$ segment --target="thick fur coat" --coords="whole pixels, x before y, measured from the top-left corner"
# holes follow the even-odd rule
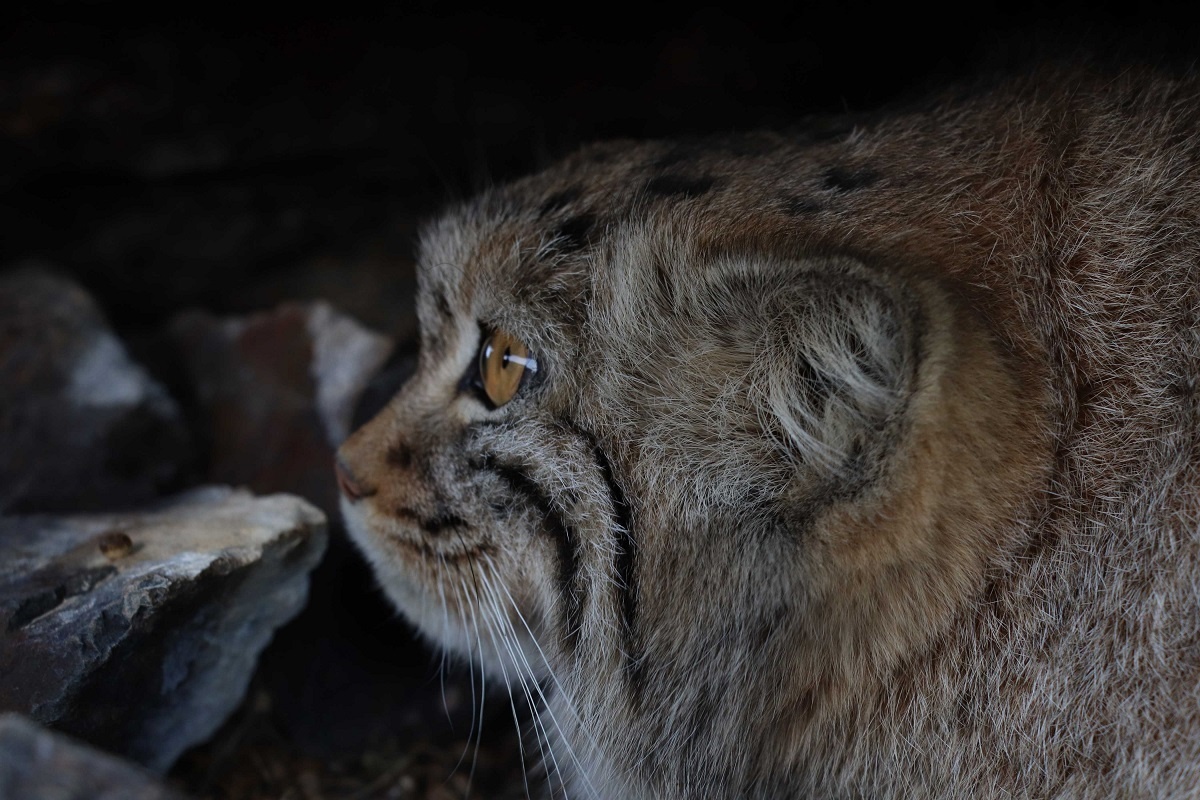
[[[540,710],[526,750],[546,762],[551,793],[585,797],[1180,797],[1200,792],[1200,82],[1189,77],[1045,70],[1032,77],[871,117],[817,121],[793,133],[590,146],[543,173],[483,194],[431,225],[421,243],[420,370],[389,406],[341,448],[345,516],[391,599],[437,644],[475,660]],[[535,357],[512,400],[496,404],[480,391],[479,349],[498,330],[520,339]]]

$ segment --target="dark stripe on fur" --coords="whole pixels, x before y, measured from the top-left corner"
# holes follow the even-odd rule
[[[431,536],[437,536],[448,530],[459,530],[469,527],[465,520],[456,515],[448,513],[442,513],[437,516],[423,520],[423,527],[425,532]]]
[[[427,534],[432,537],[436,537],[448,530],[462,531],[464,529],[470,529],[470,525],[462,517],[443,511],[431,517],[426,517],[409,507],[397,507],[392,510],[392,516],[408,521],[418,526]]]
[[[444,291],[439,289],[435,294],[435,307],[439,315],[444,319],[451,319],[453,315],[448,299]]]
[[[659,295],[667,306],[675,306],[675,301],[674,288],[670,277],[666,271],[666,267],[660,262],[655,264],[655,274],[656,284]]]
[[[558,582],[565,609],[564,618],[565,640],[572,650],[576,649],[581,628],[585,593],[579,577],[581,562],[579,536],[567,524],[548,496],[525,471],[526,467],[508,464],[495,463],[490,466],[494,474],[504,481],[512,493],[526,498],[536,509],[544,521],[544,531],[555,541],[558,558]]]
[[[815,214],[824,210],[823,205],[815,200],[810,198],[798,196],[783,199],[782,204],[784,212],[792,216],[805,216]]]
[[[595,215],[585,213],[570,218],[560,224],[554,233],[557,249],[561,252],[574,252],[584,248],[589,244],[588,235],[596,221]]]
[[[412,466],[413,458],[413,454],[411,449],[403,442],[396,442],[386,450],[386,461],[388,465],[400,469],[407,469]]]
[[[618,581],[625,672],[635,699],[641,696],[645,681],[643,660],[636,645],[635,626],[637,611],[636,565],[637,559],[636,543],[633,534],[632,512],[624,492],[615,477],[610,459],[592,434],[566,419],[561,419],[561,423],[587,442],[590,446],[600,474],[608,489],[612,506],[612,514],[617,526],[613,532],[618,546],[614,558],[614,569]]]
[[[838,193],[845,193],[854,192],[869,187],[878,181],[879,175],[875,171],[868,169],[862,169],[852,170],[840,167],[834,167],[826,171],[822,177],[822,184],[825,189]]]

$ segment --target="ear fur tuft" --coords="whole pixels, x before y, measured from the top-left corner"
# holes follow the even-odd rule
[[[783,295],[756,366],[766,377],[759,402],[771,421],[768,427],[792,459],[832,478],[848,478],[865,455],[878,450],[881,441],[903,411],[916,368],[914,324],[902,311],[902,305],[887,290],[867,280],[809,272]]]

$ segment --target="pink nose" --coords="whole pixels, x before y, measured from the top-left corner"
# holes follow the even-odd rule
[[[374,491],[366,489],[356,480],[348,467],[342,463],[341,459],[335,459],[335,472],[339,488],[344,495],[352,502],[371,495]]]

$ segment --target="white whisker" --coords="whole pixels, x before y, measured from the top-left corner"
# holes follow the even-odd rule
[[[527,798],[531,797],[527,771],[525,764],[525,752],[519,717],[511,690],[513,682],[509,679],[508,670],[501,655],[500,642],[497,641],[497,635],[504,639],[503,631],[498,630],[499,624],[485,625],[494,648],[497,652],[499,664],[506,683],[509,687],[510,708],[518,737],[518,745],[521,761],[523,779]],[[515,676],[525,693],[527,701],[531,703],[531,712],[533,709],[531,700],[523,677],[518,672]],[[485,589],[489,589],[489,584],[485,575],[480,574],[480,578]],[[503,645],[511,653],[511,646],[506,640]],[[541,749],[541,740],[539,735],[538,739],[539,749]],[[516,660],[512,666],[517,669]]]
[[[567,794],[564,774],[557,760],[549,733],[540,717],[538,706],[530,689],[531,684],[541,700],[541,706],[546,709],[547,701],[521,649],[514,630],[507,618],[502,612],[493,586],[486,578],[483,582],[495,617],[497,630],[513,663],[523,692],[533,717],[534,731],[538,741],[544,767],[548,755],[563,789],[564,798]],[[541,747],[544,739],[545,747]]]
[[[556,688],[562,704],[570,714],[574,721],[577,729],[586,739],[589,745],[596,750],[598,746],[583,722],[565,689],[555,674],[553,668],[512,596],[502,581],[496,583],[507,598],[510,606],[527,633],[531,642],[541,657],[551,681]],[[589,773],[579,756],[571,745],[571,739],[563,728],[553,710],[540,684],[535,679],[534,686],[542,702],[543,709],[559,735],[558,741],[565,747],[576,768],[576,774],[582,778],[590,795],[599,798],[599,794],[591,783]],[[534,674],[523,652],[518,650],[521,659],[531,676]],[[491,567],[491,559],[487,560]]]
[[[483,655],[484,650],[478,624],[479,610],[476,596],[469,596],[469,601],[471,624],[474,631],[479,657],[480,678],[478,695],[479,699],[478,724],[473,726],[476,742],[468,777],[467,785],[464,795],[469,797],[478,761],[478,755],[483,736],[484,714],[486,703],[486,669]],[[460,582],[465,593],[469,588],[465,583]],[[467,749],[470,750],[470,733],[468,734]],[[476,696],[474,685],[472,681],[472,697]]]
[[[442,703],[447,720],[451,720],[451,714],[446,694],[446,677],[448,654],[447,648],[441,647],[438,671]],[[437,581],[438,594],[443,614],[443,631],[449,630],[449,613],[444,584],[442,581]],[[440,567],[444,575],[445,569],[445,559],[439,556]]]

